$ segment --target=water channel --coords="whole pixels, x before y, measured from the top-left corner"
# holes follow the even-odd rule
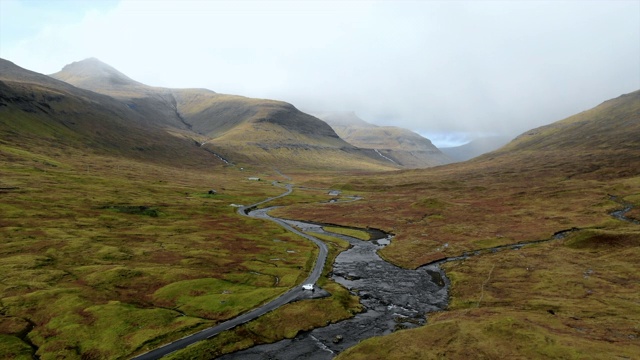
[[[245,350],[222,356],[218,359],[331,359],[342,351],[369,337],[389,334],[395,330],[416,327],[425,323],[427,313],[446,309],[448,294],[447,295],[448,281],[443,272],[436,264],[413,270],[400,268],[385,261],[377,255],[377,251],[389,243],[391,237],[381,232],[371,231],[375,236],[372,240],[364,241],[347,236],[324,231],[321,225],[296,221],[284,220],[288,224],[304,231],[329,234],[347,241],[353,246],[336,257],[331,278],[359,296],[365,310],[352,318],[324,327],[301,333],[292,339],[287,339],[271,344],[259,345]]]

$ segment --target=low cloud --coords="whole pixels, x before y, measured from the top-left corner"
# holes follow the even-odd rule
[[[219,92],[283,100],[309,111],[354,111],[362,118],[375,124],[402,126],[424,134],[518,133],[577,113],[610,98],[640,89],[640,5],[637,1],[541,2],[438,2],[299,1],[181,2],[120,1],[82,10],[60,22],[19,1],[3,0],[0,11],[0,56],[29,69],[44,73],[54,73],[68,63],[95,56],[136,80],[153,86],[207,88]],[[44,12],[63,9],[71,2],[57,1]],[[20,27],[21,21],[26,31],[8,31],[8,26]]]

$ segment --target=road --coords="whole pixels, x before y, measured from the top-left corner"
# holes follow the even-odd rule
[[[140,355],[133,358],[135,360],[148,360],[157,359],[195,343],[212,337],[222,332],[255,319],[292,301],[303,293],[302,284],[311,283],[316,283],[322,273],[327,258],[328,248],[323,242],[318,239],[303,233],[297,230],[280,219],[271,217],[267,213],[268,209],[251,210],[260,205],[279,198],[289,195],[292,191],[292,185],[286,185],[286,191],[282,194],[248,206],[243,206],[238,208],[238,213],[244,216],[248,216],[272,221],[289,231],[299,235],[311,241],[317,245],[319,249],[319,253],[312,270],[308,277],[302,283],[297,285],[279,297],[255,309],[219,324],[160,347],[146,353]]]

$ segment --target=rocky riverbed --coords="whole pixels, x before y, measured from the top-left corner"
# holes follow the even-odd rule
[[[340,352],[370,337],[388,334],[396,330],[415,327],[424,324],[427,313],[444,309],[447,305],[447,288],[448,282],[442,270],[436,265],[422,267],[416,270],[402,269],[385,261],[378,256],[377,251],[389,243],[390,238],[385,235],[369,242],[337,234],[330,234],[347,240],[353,247],[339,254],[334,262],[332,278],[355,294],[359,295],[365,311],[350,319],[302,333],[292,339],[287,339],[271,344],[261,345],[220,357],[220,359],[331,359]],[[324,232],[321,225],[298,222],[286,221],[290,224],[306,231]]]

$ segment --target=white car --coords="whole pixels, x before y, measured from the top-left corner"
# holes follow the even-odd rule
[[[312,290],[313,292],[314,288],[314,284],[305,284],[301,287],[305,290]]]

